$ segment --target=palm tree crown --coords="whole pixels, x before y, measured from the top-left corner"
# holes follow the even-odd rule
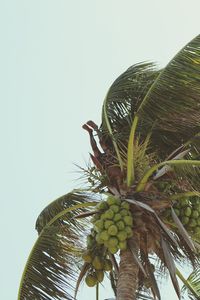
[[[104,101],[102,109],[102,122],[99,128],[92,120],[82,126],[89,134],[92,151],[90,155],[92,163],[87,169],[81,168],[88,182],[85,190],[76,190],[54,201],[43,210],[37,219],[36,226],[39,236],[31,252],[22,277],[18,299],[76,299],[80,283],[84,279],[88,286],[97,288],[97,300],[99,283],[103,281],[105,273],[108,276],[117,300],[152,299],[161,299],[157,278],[168,272],[179,299],[182,292],[178,286],[177,276],[181,279],[191,299],[200,299],[199,253],[200,249],[200,122],[200,34],[175,56],[164,69],[158,70],[154,63],[140,63],[129,68],[111,86]],[[176,266],[186,261],[195,270],[186,281]],[[97,145],[98,139],[101,149]]]

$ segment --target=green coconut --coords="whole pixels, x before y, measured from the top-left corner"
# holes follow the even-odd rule
[[[91,263],[93,259],[93,255],[91,251],[85,251],[82,256],[83,260],[86,262]]]
[[[111,271],[112,269],[112,263],[109,259],[105,259],[104,264],[103,270],[106,271]]]
[[[125,209],[123,209],[121,210],[120,211],[121,216],[125,217],[123,216],[128,216],[129,212],[129,211]]]
[[[192,214],[192,211],[190,207],[188,207],[190,206],[186,207],[184,211],[184,215],[188,217]]]
[[[118,247],[116,246],[110,246],[108,249],[108,251],[112,254],[116,254],[118,250]]]
[[[119,206],[117,205],[111,205],[110,208],[114,213],[117,213],[119,210]]]
[[[194,229],[195,234],[200,234],[200,226],[196,226]]]
[[[109,209],[106,211],[105,210],[104,216],[105,214],[105,219],[113,219],[114,215],[114,214],[113,210]]]
[[[116,225],[112,225],[107,229],[109,230],[107,230],[109,235],[114,236],[116,236],[118,232],[118,229]]]
[[[133,225],[133,218],[130,216],[125,216],[123,220],[126,225],[131,226]]]
[[[121,207],[124,209],[129,210],[130,208],[130,204],[128,202],[124,201],[121,203]]]
[[[113,246],[117,246],[119,241],[118,240],[116,237],[110,237],[108,240],[107,244],[109,249],[110,245],[112,247]]]
[[[104,227],[104,221],[102,220],[97,220],[94,224],[94,228],[97,232],[102,230]]]
[[[123,221],[119,221],[116,223],[116,227],[117,226],[119,230],[123,230],[125,227],[125,225]]]
[[[101,233],[97,233],[96,237],[95,238],[97,243],[100,244],[100,245],[104,243],[104,240],[102,240],[101,235]]]
[[[189,217],[185,216],[181,218],[181,221],[183,225],[187,225],[188,224],[190,220]]]
[[[90,233],[87,237],[87,246],[88,248],[92,248],[94,244],[94,239],[92,235]]]
[[[180,200],[180,205],[181,207],[185,207],[188,206],[189,202],[189,200],[185,198],[184,198]]]
[[[102,270],[103,268],[103,263],[100,257],[99,256],[95,256],[92,262],[93,267],[97,270]]]
[[[127,234],[127,238],[129,238],[133,236],[133,231],[131,227],[130,226],[126,226],[124,230],[125,230]]]
[[[107,241],[109,239],[109,235],[107,231],[108,230],[103,230],[100,234],[100,239],[103,241]]]
[[[104,272],[101,270],[96,270],[95,272],[97,279],[97,280],[99,283],[103,281],[104,277]]]
[[[112,225],[115,223],[111,220],[105,220],[104,224],[104,228],[107,229]]]
[[[117,237],[119,240],[120,241],[125,241],[127,238],[127,233],[124,229],[123,231],[119,231],[117,235]]]
[[[197,210],[193,210],[192,213],[192,217],[196,219],[199,217],[199,212]]]
[[[106,201],[102,201],[98,203],[96,207],[96,209],[101,210],[106,210],[108,207],[108,205]]]
[[[113,219],[114,222],[117,222],[121,220],[122,218],[121,214],[120,213],[116,213]]]
[[[122,250],[126,250],[127,248],[127,243],[125,239],[124,241],[120,241],[118,245],[119,249]]]
[[[113,196],[109,196],[107,199],[107,204],[110,206],[116,204],[117,204],[118,201],[116,200],[117,198]]]
[[[85,279],[85,281],[89,288],[90,287],[94,287],[97,283],[97,278],[95,274],[88,274]]]
[[[94,215],[93,216],[90,221],[92,221],[90,222],[94,224],[98,219],[99,221],[100,216],[101,215],[97,213]]]
[[[188,226],[193,228],[193,227],[197,226],[197,223],[195,219],[190,219],[189,224],[188,222]]]

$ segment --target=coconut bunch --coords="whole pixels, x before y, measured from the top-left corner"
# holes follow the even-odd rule
[[[105,201],[101,201],[95,208],[95,214],[91,220],[93,227],[90,233],[87,237],[87,248],[82,257],[84,261],[87,266],[87,270],[85,280],[86,284],[90,287],[94,286],[98,283],[102,282],[104,278],[104,273],[112,271],[112,263],[109,259],[110,255],[116,254],[120,250],[125,250],[127,247],[127,241],[133,234],[133,219],[131,214],[130,209],[129,203],[118,198],[113,196],[109,196]]]
[[[173,206],[174,210],[174,211],[184,226],[187,231],[195,237],[200,237],[200,198],[195,196],[195,197],[186,198],[182,198],[175,202]],[[170,210],[167,213],[169,219],[171,220]]]
[[[125,250],[127,247],[127,239],[131,237],[133,234],[132,228],[133,224],[133,220],[129,204],[125,201],[123,201],[118,198],[113,196],[109,196],[106,201],[101,202],[96,206],[97,214],[92,218],[93,227],[91,236],[95,241],[98,245],[103,245],[111,254],[115,254],[119,250]]]
[[[97,283],[101,283],[103,281],[105,272],[110,272],[112,269],[112,264],[105,252],[103,256],[99,251],[99,253],[94,255],[94,254],[92,251],[88,250],[82,256],[84,260],[87,264],[88,268],[86,278],[85,276],[85,281],[88,286],[91,287],[95,286]]]

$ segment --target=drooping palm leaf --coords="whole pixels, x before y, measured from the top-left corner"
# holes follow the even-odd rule
[[[105,99],[102,112],[102,127],[101,127],[103,134],[105,140],[112,145],[112,138],[117,144],[119,148],[122,145],[127,145],[130,132],[132,124],[133,118],[141,102],[154,81],[157,77],[159,73],[153,63],[143,63],[134,65],[117,78],[110,88]]]
[[[52,203],[40,214],[37,225],[40,234],[33,248],[29,257],[23,274],[19,291],[18,300],[33,299],[73,299],[73,292],[79,269],[80,256],[82,251],[85,246],[83,244],[85,235],[87,234],[89,224],[80,220],[74,218],[79,212],[84,210],[88,207],[96,205],[96,202],[92,202],[88,194],[72,192],[56,200]]]
[[[145,98],[139,108],[137,113],[141,122],[140,125],[147,129],[153,126],[152,133],[152,144],[159,146],[159,153],[166,157],[171,151],[187,141],[200,132],[200,125],[199,121],[200,117],[200,35],[199,35],[185,46],[171,61],[164,69],[146,94]]]
[[[187,291],[188,295],[191,300],[195,300],[193,299],[199,300],[200,298],[200,269],[197,267],[189,276],[187,279],[185,279],[182,273],[177,269],[176,272],[177,275],[183,283],[182,291],[183,293]]]
[[[46,225],[56,216],[61,212],[66,209],[75,205],[87,202],[95,201],[99,201],[100,197],[96,194],[80,191],[82,190],[74,190],[72,192],[62,196],[49,204],[47,207],[45,207],[38,217],[36,223],[36,230],[37,230],[39,234]],[[72,217],[73,215],[73,217],[77,215],[81,212],[85,212],[86,210],[85,208],[80,207],[80,209],[76,211],[73,211]],[[66,224],[66,221],[62,218],[57,221],[61,224]],[[69,220],[69,216],[70,212],[69,211],[67,218]],[[70,225],[71,223],[74,220],[70,220]]]

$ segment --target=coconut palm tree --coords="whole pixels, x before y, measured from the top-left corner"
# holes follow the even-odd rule
[[[183,290],[180,290],[177,277],[182,281],[191,299],[200,299],[200,275],[199,262],[200,240],[200,82],[200,34],[173,58],[166,67],[159,71],[154,63],[140,63],[129,68],[111,86],[104,100],[102,111],[102,122],[99,128],[92,120],[82,126],[89,134],[92,149],[91,162],[87,168],[80,168],[88,182],[85,189],[74,191],[54,201],[43,210],[37,219],[36,226],[39,236],[31,252],[23,273],[19,291],[18,299],[76,299],[80,283],[85,279],[87,285],[96,287],[98,300],[99,283],[103,281],[105,273],[109,279],[117,300],[152,299],[161,299],[158,282],[165,273],[169,274],[178,298],[182,295]],[[177,267],[187,262],[194,270],[186,280]],[[101,147],[101,151],[96,142],[97,138]]]

